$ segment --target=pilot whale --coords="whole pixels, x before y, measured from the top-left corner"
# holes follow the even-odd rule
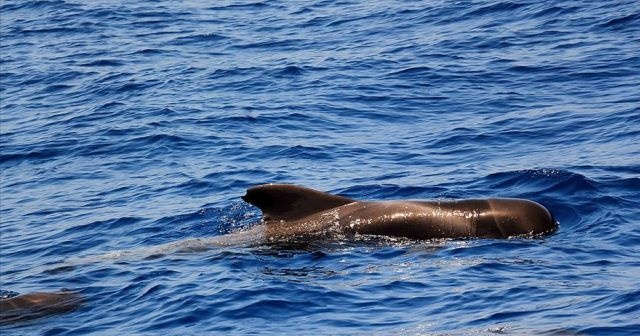
[[[261,209],[266,236],[270,240],[291,236],[300,236],[322,232],[337,232],[348,234],[378,235],[416,239],[459,238],[506,238],[515,236],[538,235],[552,232],[558,226],[550,212],[543,206],[530,200],[506,198],[500,198],[436,201],[360,201],[299,186],[283,184],[264,184],[249,189],[241,199]]]
[[[272,242],[285,242],[300,238],[325,237],[332,234],[355,235],[374,235],[415,239],[462,238],[505,238],[517,236],[530,236],[551,233],[557,228],[557,224],[550,212],[543,206],[531,200],[503,198],[433,201],[360,201],[299,186],[284,184],[265,184],[248,189],[242,199],[262,210],[262,222],[246,230],[215,237],[188,239],[149,248],[111,253],[98,257],[81,258],[75,262],[81,262],[136,256],[152,257],[172,252],[187,252],[207,249],[219,246],[262,244]],[[76,292],[62,291],[55,293],[31,293],[0,301],[0,322],[12,321],[72,310],[81,305],[81,297]]]
[[[176,252],[192,252],[227,246],[254,246],[264,244],[326,238],[347,237],[357,235],[371,235],[414,239],[419,240],[449,238],[505,238],[519,236],[535,236],[553,232],[558,227],[551,213],[537,202],[521,199],[500,198],[436,201],[360,201],[299,186],[286,184],[266,184],[249,188],[242,199],[260,209],[262,213],[262,222],[247,229],[219,236],[186,239],[157,246],[125,251],[119,251],[101,255],[69,259],[66,263],[77,264],[106,259],[139,258],[150,258]]]
[[[82,296],[76,292],[65,290],[55,292],[34,292],[20,295],[4,299],[0,299],[0,323],[7,323],[42,317],[48,315],[72,311],[81,305],[82,301]]]

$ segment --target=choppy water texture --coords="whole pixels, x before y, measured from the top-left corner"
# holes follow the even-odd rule
[[[20,292],[69,288],[83,292],[86,304],[75,312],[0,327],[3,334],[148,334],[181,335],[208,333],[255,334],[551,334],[628,335],[640,333],[640,4],[636,1],[557,1],[230,1],[3,1],[1,5],[1,289]],[[261,214],[239,200],[247,187],[266,182],[296,183],[360,199],[440,199],[503,196],[533,199],[549,207],[561,224],[557,233],[540,239],[420,241],[318,241],[225,248],[146,259],[104,260],[77,267],[53,267],[66,259],[148,247],[191,237],[211,237],[253,225]]]

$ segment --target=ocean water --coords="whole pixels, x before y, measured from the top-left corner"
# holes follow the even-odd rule
[[[74,312],[0,326],[3,335],[115,335],[281,334],[348,335],[529,335],[533,334],[640,335],[640,3],[636,1],[228,1],[6,1],[0,2],[0,171],[0,289],[22,293],[68,288],[81,292],[86,302]],[[144,249],[188,238],[211,237],[256,225],[261,212],[240,200],[246,188],[267,182],[294,183],[359,199],[437,199],[515,197],[532,199],[548,207],[560,223],[557,233],[539,238],[416,241],[385,239],[308,241],[219,248],[147,258],[108,259],[64,267],[67,260],[131,249]]]

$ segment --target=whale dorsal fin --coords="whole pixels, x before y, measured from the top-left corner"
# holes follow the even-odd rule
[[[261,209],[264,221],[275,220],[297,220],[318,212],[330,209],[354,202],[354,200],[344,197],[330,194],[299,186],[283,184],[265,184],[248,189],[246,193],[241,199]]]

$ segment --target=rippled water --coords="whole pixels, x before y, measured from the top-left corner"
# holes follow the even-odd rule
[[[69,288],[81,291],[87,302],[75,312],[0,327],[3,334],[184,334],[217,333],[248,334],[543,334],[631,335],[640,333],[640,10],[638,1],[312,1],[212,1],[132,1],[3,1],[1,5],[0,150],[1,183],[1,290],[24,292]],[[356,241],[335,240],[224,248],[145,259],[104,260],[74,267],[53,266],[71,258],[149,247],[191,237],[211,237],[251,226],[259,220],[260,212],[239,200],[247,187],[266,182],[295,183],[360,199],[420,199],[507,196],[533,199],[549,207],[561,224],[557,233],[540,239],[419,241],[368,240]]]

